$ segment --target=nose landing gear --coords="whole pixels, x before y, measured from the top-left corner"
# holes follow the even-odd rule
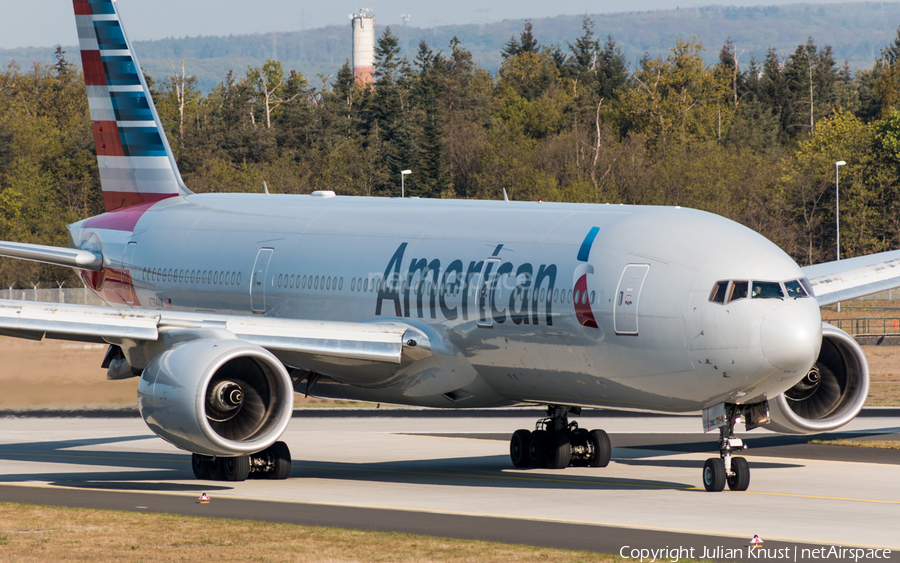
[[[567,413],[580,414],[580,407],[549,405],[547,418],[537,421],[534,431],[518,430],[514,433],[510,441],[510,459],[516,468],[541,468],[562,469],[568,466],[577,466],[604,467],[608,465],[611,455],[611,447],[608,435],[602,430],[589,431],[578,427],[577,422],[568,422]]]
[[[703,470],[703,483],[706,490],[712,492],[720,492],[724,490],[726,483],[731,491],[745,491],[749,488],[750,476],[749,464],[745,458],[731,456],[735,452],[739,452],[747,448],[742,440],[734,435],[734,426],[738,418],[740,406],[734,405],[731,411],[728,424],[719,428],[720,432],[719,445],[720,457],[706,459]]]

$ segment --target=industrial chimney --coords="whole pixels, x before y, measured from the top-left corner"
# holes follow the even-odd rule
[[[351,16],[353,37],[353,46],[352,63],[355,81],[362,84],[371,84],[373,80],[374,50],[375,39],[374,22],[374,13],[372,8],[360,10]]]

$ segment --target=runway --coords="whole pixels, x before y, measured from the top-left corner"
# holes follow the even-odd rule
[[[531,428],[541,411],[442,412],[383,410],[298,412],[284,437],[295,459],[289,481],[199,482],[192,477],[189,456],[152,435],[141,420],[132,416],[69,418],[0,418],[0,501],[178,513],[414,533],[616,553],[625,548],[694,547],[693,558],[701,558],[704,548],[745,549],[749,539],[758,534],[769,549],[800,544],[885,547],[900,551],[900,451],[809,445],[806,439],[756,431],[746,434],[752,476],[749,492],[706,493],[700,484],[703,460],[714,455],[716,434],[701,434],[699,416],[645,416],[603,413],[572,418],[587,428],[605,428],[613,439],[613,460],[608,468],[569,468],[563,471],[514,469],[508,459],[508,436],[518,428]],[[832,437],[899,439],[900,409],[871,409]],[[203,491],[213,499],[208,506],[195,502]]]

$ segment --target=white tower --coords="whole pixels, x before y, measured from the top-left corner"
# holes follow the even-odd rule
[[[364,84],[371,84],[373,80],[374,52],[375,39],[374,22],[374,11],[369,8],[360,10],[351,16],[353,36],[353,43],[352,66],[356,82]]]

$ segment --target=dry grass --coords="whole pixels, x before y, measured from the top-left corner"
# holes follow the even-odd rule
[[[838,439],[836,440],[813,440],[809,442],[811,444],[824,445],[857,447],[864,448],[900,450],[900,441],[876,440],[862,440]]]
[[[49,507],[0,503],[0,552],[4,561],[89,561],[93,563],[143,561],[151,562],[190,561],[250,561],[311,563],[344,562],[434,562],[464,563],[477,562],[518,563],[595,562],[622,561],[616,556],[475,541],[456,540],[390,533],[365,532],[327,528],[182,516]]]
[[[868,399],[866,405],[871,406],[900,406],[900,346],[865,346],[863,349],[869,365],[871,378]]]

